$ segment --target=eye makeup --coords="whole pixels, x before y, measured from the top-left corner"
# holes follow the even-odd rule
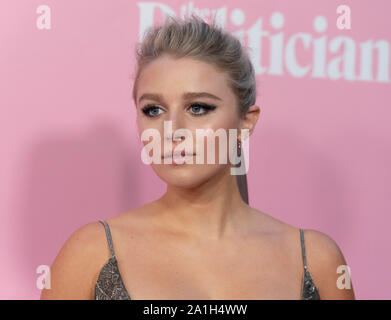
[[[205,103],[195,102],[191,104],[190,104],[188,108],[186,109],[192,109],[196,108],[196,110],[205,110],[201,113],[196,112],[192,112],[193,115],[197,117],[199,116],[203,116],[208,114],[212,111],[216,109],[216,106],[207,104]],[[158,116],[159,114],[154,115],[149,112],[157,110],[162,110],[161,108],[156,105],[152,104],[147,104],[149,105],[144,106],[141,110],[147,117],[154,118]]]

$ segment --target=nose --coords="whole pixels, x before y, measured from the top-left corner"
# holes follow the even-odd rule
[[[186,129],[185,122],[183,118],[183,115],[178,112],[171,112],[169,118],[165,120],[172,122],[170,123],[166,123],[166,127],[167,125],[169,129],[171,125],[172,132],[169,131],[171,130],[165,130],[164,134],[165,140],[172,141],[172,142],[177,141],[181,141],[185,139],[186,137],[186,133],[184,132],[175,132],[179,129]]]

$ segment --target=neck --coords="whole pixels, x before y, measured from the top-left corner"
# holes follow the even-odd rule
[[[250,207],[242,200],[236,180],[236,176],[230,174],[229,168],[202,184],[193,188],[185,188],[168,185],[165,194],[158,200],[164,208],[161,213],[165,223],[174,229],[192,236],[217,240],[227,236],[232,236],[246,233],[250,225]]]

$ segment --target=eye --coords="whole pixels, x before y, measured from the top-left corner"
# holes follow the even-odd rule
[[[151,117],[155,117],[159,115],[159,113],[155,112],[162,109],[154,105],[148,105],[142,108],[142,112],[147,116],[153,118]]]
[[[202,103],[194,103],[190,105],[189,109],[191,109],[193,110],[193,114],[197,116],[200,116],[208,114],[210,111],[215,109],[217,107]],[[204,110],[203,112],[199,110]]]
[[[191,113],[196,116],[202,116],[207,114],[211,111],[215,109],[216,109],[216,107],[203,103],[194,103],[190,105],[188,109],[190,109],[194,112]],[[161,111],[163,110],[159,107],[155,105],[147,105],[141,109],[144,114],[148,117],[152,118],[156,117],[160,115],[159,110]]]

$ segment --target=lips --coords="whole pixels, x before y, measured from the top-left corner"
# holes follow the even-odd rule
[[[163,156],[162,155],[162,159],[166,158],[175,158],[173,159],[180,158],[189,156],[193,156],[197,154],[193,153],[185,153],[185,151],[183,150],[180,155],[174,155],[174,157],[173,156],[173,151],[172,153],[168,153]]]

